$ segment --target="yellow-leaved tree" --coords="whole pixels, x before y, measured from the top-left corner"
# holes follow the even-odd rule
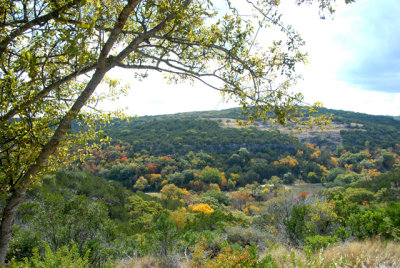
[[[242,107],[250,122],[259,118],[266,119],[272,117],[283,125],[288,120],[297,120],[300,114],[297,108],[302,101],[302,94],[290,92],[289,87],[298,79],[294,71],[297,64],[305,62],[305,55],[301,49],[303,41],[298,33],[282,22],[278,7],[280,1],[255,1],[251,0],[229,1],[199,0],[56,0],[0,0],[0,190],[6,201],[2,209],[0,231],[0,265],[5,263],[5,258],[17,209],[24,200],[27,188],[45,173],[52,170],[65,160],[70,159],[70,147],[76,144],[86,145],[90,139],[101,135],[96,124],[101,117],[106,121],[111,117],[95,109],[95,105],[102,97],[93,94],[101,82],[108,82],[110,96],[116,92],[117,82],[106,78],[106,73],[115,68],[131,69],[139,78],[145,78],[149,71],[165,72],[171,80],[198,80],[222,92],[227,99],[234,98]],[[259,33],[275,27],[281,33],[276,40],[260,45],[257,37],[264,36]],[[313,0],[320,4],[321,10],[331,11],[330,0]],[[252,17],[242,17],[240,11],[245,6],[245,10],[254,10]],[[70,129],[73,124],[82,124],[82,128]],[[311,0],[295,0],[300,4]],[[82,150],[76,156],[84,155]]]

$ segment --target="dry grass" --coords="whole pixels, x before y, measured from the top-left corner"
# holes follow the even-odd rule
[[[340,245],[328,248],[310,256],[301,250],[279,246],[273,248],[267,249],[265,253],[262,257],[269,255],[276,260],[278,267],[292,268],[311,267],[315,268],[352,267],[362,268],[366,267],[387,268],[400,268],[400,243],[390,242],[383,242],[377,238],[372,240],[347,242]],[[169,267],[180,268],[187,268],[192,267],[191,262],[183,258],[179,260],[178,256],[174,261],[170,260],[166,262],[159,259],[153,256],[147,256],[120,262],[114,267],[121,268],[165,268]]]
[[[116,266],[118,268],[142,268],[152,268],[152,267],[156,268],[160,268],[160,267],[156,258],[152,256],[144,256],[146,257],[139,258],[135,258],[133,259],[120,261]]]
[[[393,242],[383,242],[378,239],[371,240],[347,242],[337,246],[327,248],[311,256],[307,256],[304,251],[296,249],[291,249],[281,246],[267,251],[266,253],[275,259],[279,267],[352,267],[382,267],[400,268],[400,244]]]
[[[351,266],[364,267],[400,267],[400,244],[391,241],[383,242],[378,239],[373,239],[360,242],[357,241],[345,243],[339,246],[326,249],[323,253],[323,256],[326,260],[337,259],[341,257],[345,259]]]
[[[153,256],[144,256],[144,257],[121,261],[114,267],[119,268],[187,268],[191,267],[190,262],[182,259],[178,260],[179,259],[177,256],[175,260],[169,259],[162,260]]]
[[[307,263],[306,256],[303,251],[297,249],[293,249],[282,246],[280,246],[275,248],[267,250],[265,255],[260,256],[263,258],[267,255],[270,255],[276,261],[278,266],[281,267],[303,267],[303,264]]]

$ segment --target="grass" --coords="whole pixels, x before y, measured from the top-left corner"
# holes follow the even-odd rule
[[[400,267],[400,244],[392,241],[383,242],[379,239],[372,239],[374,240],[358,241],[345,243],[337,247],[328,248],[324,252],[324,258],[328,260],[337,258],[341,257],[346,259],[350,265],[358,267]]]
[[[283,246],[279,246],[272,249],[267,249],[264,256],[269,255],[275,259],[279,267],[322,267],[320,268],[330,267],[400,267],[400,244],[392,241],[385,242],[378,239],[371,239],[373,240],[345,242],[337,246],[329,247],[314,254],[308,254],[301,250],[288,248]]]
[[[263,258],[268,255],[275,259],[277,267],[297,268],[306,267],[320,268],[359,267],[382,267],[400,268],[400,243],[391,241],[382,241],[379,239],[370,239],[372,240],[346,242],[336,246],[326,248],[314,254],[308,254],[302,250],[286,247],[282,245],[278,245],[267,249],[261,257]],[[152,256],[147,256],[120,262],[114,267],[123,268],[162,268],[166,267],[187,268],[192,267],[189,260],[182,258],[175,256],[175,260],[164,261]]]

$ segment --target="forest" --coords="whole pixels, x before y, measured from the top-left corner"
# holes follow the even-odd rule
[[[392,118],[330,110],[336,120],[362,124],[365,142],[356,147],[347,147],[352,138],[348,133],[342,133],[343,145],[334,149],[301,142],[293,136],[281,133],[276,130],[264,131],[253,128],[222,128],[217,120],[209,120],[216,112],[183,114],[143,118],[127,122],[116,119],[103,129],[112,138],[100,146],[92,147],[84,161],[76,160],[44,178],[27,192],[27,200],[19,209],[17,221],[7,257],[10,267],[73,267],[90,266],[113,267],[338,267],[364,265],[370,267],[381,265],[396,267],[400,262],[400,198],[400,145],[385,147],[385,139],[376,140],[376,133],[382,133],[381,137],[398,135],[398,124],[392,124]],[[228,110],[218,112],[229,114],[235,114]]]

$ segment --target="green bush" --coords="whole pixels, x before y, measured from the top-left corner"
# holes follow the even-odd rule
[[[219,208],[220,208],[220,204],[217,199],[212,196],[207,195],[203,195],[193,200],[193,204],[195,205],[198,204],[208,204],[209,206],[215,210]]]
[[[312,230],[307,226],[308,216],[311,210],[311,206],[307,205],[303,206],[293,206],[293,208],[291,214],[290,219],[284,222],[289,238],[291,242],[297,245],[301,244],[304,238],[310,235],[312,235]]]
[[[334,236],[338,238],[339,240],[344,241],[348,238],[350,237],[350,235],[348,231],[347,231],[345,227],[341,226],[342,227],[337,228],[334,234]]]
[[[313,236],[309,236],[305,238],[305,249],[314,252],[320,249],[325,248],[338,242],[339,242],[339,239],[337,237],[333,236],[334,237],[330,236],[317,235]]]
[[[24,258],[24,257],[28,257],[32,256],[33,252],[32,253],[33,248],[40,246],[40,234],[37,232],[33,232],[30,230],[23,229],[18,225],[14,227],[13,234],[11,239],[7,257],[9,261],[12,257],[16,260],[20,260]]]
[[[44,251],[42,257],[38,248],[33,249],[33,255],[30,259],[26,258],[21,262],[10,262],[10,267],[22,267],[45,268],[58,268],[60,267],[67,268],[89,267],[89,252],[88,250],[84,256],[80,256],[78,247],[73,243],[70,249],[66,246],[64,246],[53,252],[50,247],[46,242],[44,245]]]
[[[350,229],[351,234],[359,239],[363,239],[371,237],[388,232],[387,231],[388,224],[387,220],[390,218],[387,218],[383,209],[379,208],[372,207],[362,211],[356,214],[352,214],[348,219],[346,223]]]
[[[346,197],[349,201],[360,204],[365,201],[367,201],[369,202],[374,200],[374,193],[366,189],[362,188],[347,188],[345,192],[345,199]]]
[[[211,197],[217,200],[219,204],[226,205],[226,206],[231,204],[231,202],[230,198],[227,194],[223,192],[213,191],[208,191],[201,196],[203,197]],[[211,205],[210,203],[209,205]]]

